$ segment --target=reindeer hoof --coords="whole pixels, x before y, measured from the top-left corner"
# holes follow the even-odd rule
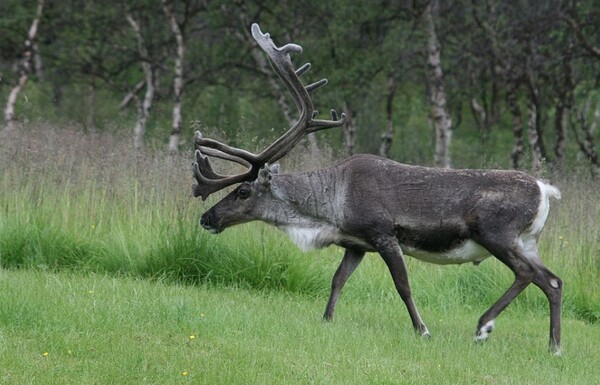
[[[420,337],[424,339],[428,339],[431,338],[431,335],[427,328],[424,325],[423,328],[416,329],[417,332]]]
[[[489,336],[489,335],[493,330],[495,325],[494,320],[490,320],[492,321],[489,321],[478,330],[474,339],[478,343],[486,341]]]

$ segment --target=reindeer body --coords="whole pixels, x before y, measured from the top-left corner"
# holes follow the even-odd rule
[[[550,333],[549,344],[552,351],[560,352],[562,281],[544,266],[539,256],[537,242],[548,214],[550,197],[560,198],[559,190],[521,172],[492,170],[453,170],[404,165],[390,160],[370,155],[357,155],[323,170],[290,174],[278,174],[279,166],[268,166],[288,153],[306,134],[345,124],[344,113],[339,119],[335,110],[331,110],[331,120],[318,120],[309,93],[327,83],[323,80],[304,86],[299,77],[309,69],[309,63],[295,70],[288,53],[301,52],[301,47],[293,43],[279,47],[254,23],[251,34],[267,54],[275,71],[291,94],[300,112],[300,118],[289,130],[260,153],[255,154],[196,134],[196,160],[193,164],[194,176],[198,182],[193,189],[194,195],[204,199],[212,193],[235,184],[241,185],[201,216],[201,226],[213,233],[218,233],[230,226],[255,220],[261,220],[283,229],[301,249],[320,248],[335,244],[345,248],[344,257],[333,278],[330,297],[324,315],[325,320],[332,319],[336,304],[345,282],[369,251],[377,251],[387,265],[397,290],[406,306],[415,330],[424,337],[430,335],[413,301],[403,257],[405,253],[418,259],[439,264],[478,263],[492,254],[515,273],[515,283],[479,318],[475,340],[480,341],[487,339],[494,326],[494,320],[522,290],[532,282],[546,294],[550,305]],[[239,163],[247,168],[244,173],[233,175],[221,175],[213,170],[208,157],[215,157]]]
[[[233,218],[226,218],[226,211],[216,206],[221,223],[260,220],[276,226],[287,233],[297,246],[305,251],[335,244],[343,247],[376,251],[377,238],[392,236],[396,238],[402,250],[407,254],[418,259],[439,264],[449,264],[481,261],[491,254],[485,249],[486,237],[510,232],[517,242],[523,237],[538,236],[548,213],[548,196],[557,196],[557,190],[521,172],[497,170],[454,170],[405,165],[377,156],[364,154],[351,157],[342,162],[321,170],[291,174],[272,174],[269,188],[259,189],[251,211],[245,211],[243,219],[237,218],[237,212],[232,212]],[[497,230],[488,232],[489,227]]]

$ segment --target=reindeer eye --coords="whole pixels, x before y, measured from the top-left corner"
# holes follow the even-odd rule
[[[242,187],[238,192],[238,197],[241,199],[247,199],[250,195],[250,189],[246,188],[247,187]]]

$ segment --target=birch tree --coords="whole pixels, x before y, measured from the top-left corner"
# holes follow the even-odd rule
[[[424,14],[424,23],[427,36],[427,80],[431,95],[431,103],[432,107],[431,114],[433,121],[435,132],[435,147],[434,162],[437,167],[447,168],[451,167],[450,147],[452,135],[452,120],[447,107],[447,99],[444,85],[440,51],[441,51],[441,46],[437,36],[434,20],[434,13],[439,6],[437,0],[432,0],[425,9]]]
[[[205,0],[187,0],[176,2],[169,0],[161,0],[163,6],[163,10],[174,38],[175,43],[174,48],[173,107],[171,131],[168,144],[168,152],[178,152],[180,143],[180,139],[183,127],[182,108],[182,99],[186,84],[185,61],[187,48],[186,41],[190,23],[197,14],[207,9],[209,2]],[[180,7],[181,11],[176,12],[176,5]]]
[[[171,152],[178,152],[181,132],[182,130],[182,96],[184,89],[184,74],[185,44],[183,31],[175,15],[173,8],[173,4],[171,0],[162,0],[163,8],[164,11],[175,39],[174,73],[173,86],[173,108],[171,132],[168,144],[168,150]]]
[[[18,78],[17,83],[11,90],[8,97],[4,113],[5,115],[5,131],[14,130],[16,127],[15,106],[19,94],[25,86],[32,70],[33,60],[36,53],[34,52],[35,46],[35,40],[45,4],[45,0],[38,0],[38,2],[35,16],[29,30],[24,44],[23,57],[18,66]]]
[[[133,140],[134,148],[139,149],[143,148],[143,140],[150,109],[153,102],[155,91],[155,69],[151,62],[144,40],[139,22],[134,19],[132,15],[128,12],[125,17],[133,30],[137,41],[137,49],[140,56],[140,60],[144,76],[144,81],[146,88],[143,100],[140,104],[138,101],[138,113],[134,129]]]

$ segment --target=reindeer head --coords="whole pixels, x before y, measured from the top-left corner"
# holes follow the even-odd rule
[[[273,69],[293,98],[300,114],[298,121],[281,136],[260,153],[254,154],[242,149],[232,147],[218,141],[204,137],[197,131],[194,139],[196,148],[195,154],[196,160],[193,164],[194,176],[198,183],[193,186],[193,193],[196,197],[201,196],[204,201],[210,194],[232,185],[242,183],[238,187],[203,215],[201,219],[202,226],[212,232],[217,233],[230,226],[262,218],[261,213],[266,198],[270,193],[270,183],[272,175],[277,172],[278,166],[267,166],[285,156],[305,135],[320,130],[344,125],[346,117],[343,113],[339,119],[335,110],[331,110],[331,120],[322,120],[316,119],[317,114],[309,93],[328,83],[326,78],[304,87],[299,77],[311,68],[308,62],[297,70],[293,67],[289,53],[301,53],[302,49],[299,45],[290,43],[278,48],[267,34],[263,34],[257,24],[253,24],[251,29],[253,37],[267,55]],[[233,175],[222,175],[214,171],[209,161],[210,156],[235,162],[247,168],[246,172]]]
[[[200,217],[200,224],[207,230],[212,233],[216,234],[231,226],[248,222],[253,220],[260,219],[269,212],[271,207],[277,204],[271,189],[271,182],[274,175],[279,173],[279,165],[277,164],[271,166],[267,165],[260,169],[258,175],[257,179],[251,182],[244,182]]]

